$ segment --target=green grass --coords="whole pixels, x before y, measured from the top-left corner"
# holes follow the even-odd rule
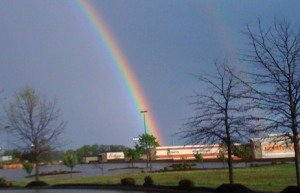
[[[195,183],[196,186],[210,187],[215,188],[224,183],[228,183],[228,173],[227,169],[218,169],[216,170],[212,169],[210,170],[186,171],[169,172],[157,173],[137,173],[114,175],[109,176],[89,177],[79,178],[65,179],[58,177],[54,179],[45,177],[41,178],[43,180],[52,185],[56,184],[69,183],[90,183],[113,184],[119,184],[121,179],[125,177],[132,177],[136,179],[137,184],[142,185],[144,181],[145,176],[149,175],[153,178],[155,185],[166,185],[177,186],[179,181],[184,178],[192,179]],[[295,173],[295,169],[293,164],[282,164],[280,165],[275,165],[255,167],[239,169],[234,169],[234,175],[235,183],[239,183],[244,185],[254,190],[259,191],[266,191],[279,192],[287,186],[292,185],[296,185]],[[30,181],[26,180],[12,182],[17,186],[22,186],[26,185]]]

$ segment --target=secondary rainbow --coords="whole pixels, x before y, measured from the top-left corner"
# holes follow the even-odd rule
[[[87,20],[92,27],[96,32],[100,41],[101,41],[109,56],[112,61],[112,64],[116,66],[121,74],[128,91],[129,96],[130,95],[138,113],[141,118],[140,120],[143,121],[142,117],[140,113],[141,110],[147,110],[146,118],[147,132],[152,134],[156,137],[160,144],[164,144],[162,138],[159,132],[157,124],[151,112],[152,112],[149,104],[148,103],[143,91],[140,86],[138,82],[134,73],[131,68],[128,60],[122,52],[115,39],[108,28],[98,10],[95,10],[90,1],[86,0],[78,0],[77,2],[80,9],[84,14]]]

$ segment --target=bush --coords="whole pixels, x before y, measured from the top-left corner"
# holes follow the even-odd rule
[[[281,191],[281,193],[299,193],[300,191],[300,187],[294,186],[288,186],[288,187]]]
[[[189,179],[183,179],[179,181],[178,185],[180,189],[190,189],[194,187],[195,185],[194,181],[193,181]]]
[[[144,178],[144,182],[143,186],[148,187],[150,187],[154,185],[154,182],[152,178],[150,177],[152,176],[147,176]]]
[[[0,178],[0,187],[8,187],[12,186],[11,182],[10,182],[3,178]]]
[[[33,181],[29,183],[25,186],[28,187],[42,187],[49,186],[46,182],[42,181]]]
[[[224,184],[220,185],[217,189],[216,187],[215,193],[255,193],[252,190],[240,184]]]
[[[169,166],[168,167],[168,168],[172,168],[172,170],[190,170],[191,169],[193,165],[192,164],[184,163],[181,163],[177,164],[173,164]]]
[[[135,184],[135,179],[133,178],[128,177],[126,178],[121,179],[121,184],[124,186],[134,186]]]

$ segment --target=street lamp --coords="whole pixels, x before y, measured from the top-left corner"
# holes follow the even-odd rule
[[[144,129],[145,131],[144,130],[145,138],[147,133],[146,126],[146,122],[145,115],[147,112],[147,110],[143,110],[139,112],[143,114],[144,122]],[[150,159],[148,152],[149,154],[148,143],[146,139],[145,141],[146,149],[147,163],[147,169],[149,166],[149,157]],[[151,166],[150,169],[151,171]]]
[[[146,126],[145,113],[147,113],[147,110],[143,110],[139,112],[143,114],[144,124],[144,129],[146,135],[147,133]]]
[[[8,151],[10,147],[9,144],[10,144],[9,139],[9,132],[10,126],[8,125],[9,126],[5,126],[4,128],[6,132],[7,140],[7,147],[6,147]]]

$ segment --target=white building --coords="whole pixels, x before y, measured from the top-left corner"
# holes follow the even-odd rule
[[[279,158],[291,158],[295,157],[294,148],[293,144],[290,138],[286,136],[280,135],[271,135],[265,138],[256,138],[251,140],[251,144],[255,160],[256,159]]]
[[[199,153],[200,154],[202,155],[203,159],[217,159],[220,154],[220,146],[215,144],[216,145],[196,145],[176,146],[165,146],[157,147],[151,151],[155,151],[155,154],[156,160],[195,160],[195,154]],[[225,155],[226,157],[226,152]]]

